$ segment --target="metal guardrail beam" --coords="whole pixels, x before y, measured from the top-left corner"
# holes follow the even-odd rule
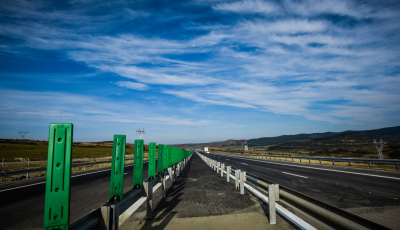
[[[396,170],[399,170],[400,160],[396,159],[378,159],[356,158],[344,158],[322,157],[313,157],[291,156],[272,155],[252,154],[247,154],[227,153],[222,153],[224,154],[241,156],[246,157],[263,157],[271,159],[274,158],[275,160],[278,158],[284,158],[287,162],[287,159],[295,159],[306,160],[310,160],[327,161],[335,163],[333,162],[344,162],[363,163],[367,163],[371,168],[371,164],[383,164],[394,165],[396,166]]]
[[[284,186],[279,185],[279,196],[278,200],[283,199],[299,206],[313,213],[321,218],[326,220],[331,223],[343,229],[390,229],[386,227],[374,222],[329,204],[294,190]],[[269,185],[274,184],[274,182],[247,172],[246,179],[253,184],[263,188],[268,191]]]
[[[68,226],[70,230],[90,230],[96,227],[103,226],[99,229],[110,227],[110,229],[114,229],[118,223],[122,219],[120,219],[128,209],[138,201],[145,195],[143,189],[132,189],[123,194],[123,198],[117,202],[108,202],[84,216],[78,220]],[[114,219],[108,219],[103,216],[108,214],[108,206],[119,214],[119,220],[117,220],[118,216],[113,216]],[[150,188],[154,188],[158,183],[162,182],[162,180],[156,179],[147,182]],[[111,222],[113,223],[105,223],[105,221]],[[190,155],[188,154],[187,158],[189,159]],[[109,226],[113,224],[114,226]]]
[[[28,169],[22,170],[8,171],[4,171],[0,172],[0,177],[5,176],[9,176],[23,174],[37,172],[46,171],[47,169],[47,167],[44,167],[40,168]],[[71,165],[71,167],[88,166],[96,165],[101,164],[108,163],[112,163],[112,161],[101,161],[101,162],[83,163],[75,164]],[[125,161],[129,161],[134,159],[125,159]]]

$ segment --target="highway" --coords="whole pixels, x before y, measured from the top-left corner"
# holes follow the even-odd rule
[[[43,177],[4,185],[0,185],[0,229],[13,229],[17,230],[24,229],[43,229],[43,219],[45,195],[45,178]],[[70,223],[71,223],[108,201],[109,196],[110,176],[110,168],[100,168],[102,169],[89,170],[77,172],[72,174],[71,182]],[[124,185],[124,193],[132,188],[133,180],[133,168],[132,164],[128,164],[125,168]],[[143,170],[143,177],[147,179],[148,163],[144,161]]]
[[[243,170],[310,196],[330,204],[349,211],[386,226],[395,229],[400,229],[400,220],[397,216],[400,211],[400,172],[335,166],[289,162],[283,161],[235,157],[216,154],[205,154],[206,156],[236,168]]]

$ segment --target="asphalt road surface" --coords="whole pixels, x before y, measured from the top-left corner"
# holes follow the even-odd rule
[[[270,160],[249,158],[243,158],[213,154],[205,154],[206,156],[231,166],[251,173],[310,196],[330,204],[349,211],[386,226],[395,229],[400,229],[400,218],[397,217],[400,212],[400,173],[395,171],[390,171],[323,165],[304,163],[298,163],[274,160]]]
[[[45,177],[37,179],[31,179],[17,183],[8,184],[0,186],[0,229],[14,229],[18,230],[25,229],[43,229],[43,221],[45,194]],[[110,168],[102,168],[100,169],[82,171],[72,174],[71,183],[70,218],[71,223],[108,201],[109,197],[110,176],[111,174]],[[128,164],[125,168],[124,185],[124,193],[133,187],[133,168],[132,164]],[[143,177],[147,179],[148,163],[144,161],[143,170]]]

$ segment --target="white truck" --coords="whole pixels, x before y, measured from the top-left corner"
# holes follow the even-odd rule
[[[211,153],[208,151],[208,147],[204,147],[204,152],[207,153]]]

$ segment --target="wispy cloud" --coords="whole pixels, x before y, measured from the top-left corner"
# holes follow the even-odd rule
[[[130,89],[141,90],[147,90],[148,88],[148,86],[144,84],[134,82],[126,81],[119,81],[115,83],[116,85]]]
[[[160,6],[152,6],[139,2],[132,5],[126,1],[118,1],[111,3],[84,1],[69,2],[64,6],[44,1],[33,2],[21,0],[17,2],[2,2],[0,12],[5,19],[0,24],[2,54],[31,59],[40,62],[44,55],[50,55],[60,62],[67,60],[83,66],[94,72],[92,79],[102,81],[107,87],[97,90],[115,93],[115,88],[124,92],[123,96],[140,91],[142,98],[154,97],[160,112],[168,106],[177,108],[165,118],[154,113],[151,117],[136,117],[143,122],[156,122],[187,125],[210,124],[210,120],[203,120],[191,112],[186,120],[181,112],[186,106],[195,107],[220,106],[219,113],[224,114],[223,107],[244,111],[250,110],[268,114],[300,116],[310,120],[346,124],[367,124],[371,122],[385,123],[385,119],[394,122],[393,114],[399,114],[399,88],[400,31],[398,23],[400,13],[398,0],[385,2],[341,0],[264,1],[260,0],[189,2],[183,5],[176,3]],[[82,115],[123,122],[131,122],[129,105],[114,106],[107,93],[101,96],[88,96],[89,92],[79,91],[73,93],[57,92],[35,92],[25,89],[16,90],[5,86],[2,90],[3,95],[17,104],[12,106],[6,99],[1,101],[5,112],[19,116],[71,116]],[[51,105],[49,95],[63,102],[63,106]],[[27,94],[30,98],[20,98],[15,92]],[[106,106],[96,101],[106,101]],[[68,109],[74,106],[80,110]],[[93,87],[91,92],[99,92]],[[88,105],[96,105],[93,110]]]
[[[212,8],[217,11],[224,11],[238,13],[254,13],[269,14],[273,14],[278,12],[279,10],[278,6],[272,3],[273,2],[269,2],[258,0],[244,0],[246,1],[227,2],[223,3],[219,3],[213,6]]]

